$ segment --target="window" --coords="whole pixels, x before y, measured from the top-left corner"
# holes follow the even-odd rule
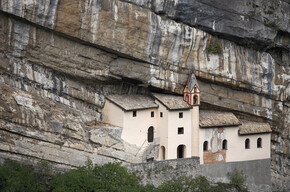
[[[194,98],[194,104],[197,104],[198,100],[198,96],[196,95],[195,94],[193,100]]]
[[[250,149],[250,140],[247,138],[245,141],[245,149]]]
[[[180,112],[179,114],[179,118],[183,118],[183,112]]]
[[[184,127],[179,127],[178,130],[178,134],[184,134]]]
[[[154,111],[151,112],[151,117],[154,117]]]
[[[186,95],[186,101],[189,102],[189,95]]]
[[[259,138],[257,140],[257,148],[262,148],[262,140],[263,139]]]
[[[227,150],[227,140],[223,140],[222,144],[222,148],[223,150]]]
[[[177,158],[184,158],[185,156],[185,147],[186,149],[185,145],[179,145],[177,148]]]
[[[208,151],[208,142],[206,140],[203,145],[203,151]]]
[[[160,112],[160,116],[162,119],[163,116],[163,112]]]
[[[194,91],[196,94],[197,91],[197,87],[194,87]]]
[[[152,126],[148,128],[147,138],[148,142],[153,142],[154,136],[154,129]]]
[[[137,111],[133,111],[133,117],[136,117],[137,115]]]

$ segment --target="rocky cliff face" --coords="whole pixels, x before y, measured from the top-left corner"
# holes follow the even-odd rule
[[[243,118],[248,118],[269,122],[273,130],[272,139],[272,177],[274,189],[289,187],[289,162],[290,145],[289,140],[290,112],[289,31],[289,2],[260,0],[252,1],[170,0],[61,0],[39,1],[29,0],[23,1],[0,0],[0,68],[1,102],[0,106],[1,136],[0,152],[2,157],[22,158],[25,156],[33,158],[43,158],[64,166],[77,166],[83,164],[88,156],[98,164],[116,159],[133,162],[140,160],[142,155],[136,155],[139,150],[125,143],[118,138],[119,128],[100,126],[88,127],[89,122],[101,121],[105,93],[146,93],[150,90],[166,91],[181,94],[188,75],[191,71],[195,72],[202,90],[202,98],[203,106],[231,111]],[[111,135],[116,141],[107,140],[100,144],[97,140],[103,140],[97,135]],[[123,145],[117,146],[117,141]]]

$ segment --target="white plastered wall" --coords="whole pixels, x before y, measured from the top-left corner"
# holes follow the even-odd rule
[[[159,160],[162,160],[162,155],[161,146],[164,146],[165,148],[165,159],[168,159],[168,111],[161,103],[156,100],[154,101],[159,105],[158,112],[157,117],[158,115],[158,134],[160,138]],[[161,119],[160,115],[160,112],[162,112],[163,116]]]
[[[228,143],[228,147],[229,151],[227,152],[228,156],[227,160],[229,161],[227,162],[236,161],[242,161],[251,160],[262,159],[266,159],[270,158],[270,133],[266,134],[241,135],[239,136],[236,134],[231,133],[232,136],[231,143]],[[245,141],[248,137],[250,140],[250,149],[245,149]],[[262,148],[257,148],[257,141],[258,137],[262,139]],[[238,142],[233,142],[235,140]]]
[[[238,135],[238,127],[225,127],[223,133],[219,135],[221,140],[227,139],[226,162],[246,161],[251,160],[266,159],[270,158],[270,134],[265,134],[243,135]],[[211,141],[214,132],[218,128],[200,128],[200,136],[199,149],[200,163],[204,165],[203,152],[203,145],[204,141],[208,141],[208,150],[214,153],[218,150],[222,150],[221,142],[218,146],[215,146],[215,142],[213,142],[213,147]],[[248,137],[250,140],[250,149],[245,149],[245,141]],[[262,139],[262,148],[257,148],[257,141],[258,137]]]
[[[123,127],[124,113],[120,107],[118,107],[113,103],[108,100],[106,100],[105,105],[103,109],[103,113],[106,122],[116,126]]]
[[[186,146],[185,151],[185,157],[191,157],[192,149],[192,128],[191,119],[192,117],[191,110],[181,110],[179,111],[169,111],[168,114],[168,155],[168,159],[173,159],[177,158],[177,147],[180,145],[184,145]],[[178,134],[178,128],[180,127],[184,127],[184,134]],[[183,118],[179,118],[179,112],[183,112]]]
[[[158,137],[157,126],[157,120],[158,116],[157,112],[157,108],[153,108],[151,109],[147,109],[137,110],[137,114],[136,117],[133,117],[133,111],[128,111],[124,112],[124,119],[122,135],[122,139],[123,139],[129,143],[134,144],[141,148],[148,146],[147,136],[147,132],[149,127],[152,126],[154,127],[154,139]],[[153,111],[154,113],[154,117],[151,117],[151,112]]]

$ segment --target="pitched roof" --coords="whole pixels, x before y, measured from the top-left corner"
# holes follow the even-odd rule
[[[193,108],[188,104],[188,103],[184,101],[182,96],[171,95],[165,94],[156,93],[152,93],[153,97],[154,97],[161,103],[169,110],[184,110]]]
[[[121,108],[126,111],[138,110],[141,109],[158,108],[158,105],[155,103],[153,98],[149,96],[145,95],[107,95],[106,98]]]
[[[258,122],[254,122],[250,121],[242,120],[242,125],[239,126],[239,134],[242,135],[253,134],[264,133],[268,133],[272,132],[270,125],[268,123]]]
[[[217,111],[204,110],[200,110],[200,114],[199,118],[200,122],[199,123],[201,128],[212,127],[231,126],[236,126],[240,125],[240,122],[233,113],[229,112]]]
[[[187,84],[186,85],[191,93],[192,89],[193,90],[195,84],[200,90],[200,88],[199,87],[195,76],[194,73],[191,73],[188,77]]]

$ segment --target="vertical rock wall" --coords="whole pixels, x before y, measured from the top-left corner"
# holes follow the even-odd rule
[[[245,117],[258,118],[269,122],[273,130],[272,139],[272,174],[274,189],[289,187],[289,154],[290,148],[289,139],[290,115],[289,29],[289,4],[281,1],[274,5],[263,0],[230,3],[223,1],[217,6],[214,1],[160,0],[86,0],[82,1],[72,0],[28,1],[0,0],[0,7],[0,50],[0,85],[11,87],[17,96],[19,90],[55,103],[59,103],[69,111],[78,111],[79,122],[83,123],[102,119],[102,108],[104,104],[104,93],[148,93],[147,88],[162,91],[168,91],[181,94],[189,72],[194,70],[202,90],[202,102],[238,113]],[[1,119],[9,123],[17,123],[24,127],[37,125],[37,121],[22,125],[21,122],[29,122],[31,118],[24,117],[12,121],[10,116],[2,115]],[[125,157],[110,155],[104,155],[125,161]],[[32,102],[28,99],[24,99],[15,105]],[[2,114],[14,110],[2,107]],[[219,47],[214,51],[210,50],[215,46]],[[53,108],[53,103],[47,107]],[[61,118],[58,122],[65,121]]]

